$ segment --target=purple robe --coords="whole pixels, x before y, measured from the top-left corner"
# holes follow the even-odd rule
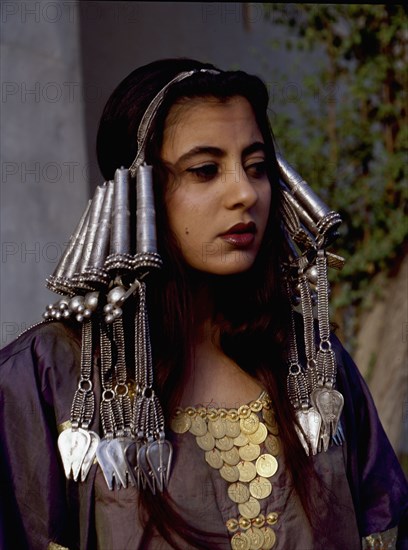
[[[147,547],[137,517],[137,501],[134,489],[110,492],[102,486],[99,468],[94,464],[84,484],[65,479],[57,446],[58,426],[69,419],[72,400],[78,381],[80,358],[80,333],[66,324],[52,322],[33,328],[2,350],[0,368],[0,463],[1,467],[0,524],[0,546],[2,550],[20,549],[45,550],[51,542],[72,549],[91,550],[99,545],[104,548],[110,547],[110,521],[115,531],[121,531],[122,548],[170,548],[163,540],[151,541]],[[333,516],[333,530],[350,528],[350,550],[359,547],[361,537],[400,525],[398,548],[406,548],[407,539],[403,521],[407,516],[408,492],[406,480],[382,427],[367,387],[355,365],[337,339],[332,337],[338,363],[338,387],[345,399],[343,422],[346,440],[344,447],[334,447],[316,458],[316,467],[328,485],[344,494],[344,515]],[[194,479],[187,481],[192,452],[197,454],[196,463],[200,464],[199,450],[187,436],[192,434],[181,434],[180,439],[174,438],[178,459],[169,489],[176,498],[182,483],[186,484],[180,494],[180,503],[185,505],[185,518],[193,523],[199,518],[204,506],[214,519],[209,529],[227,532],[224,525],[229,509],[222,510],[223,486],[201,499],[195,517],[193,504],[186,496],[193,498]],[[294,499],[286,508],[286,522],[279,528],[285,530],[285,525],[293,526],[289,533],[282,533],[286,541],[283,548],[305,548],[298,545],[299,532],[292,531],[307,523],[299,518],[303,512]],[[284,467],[281,479],[277,481],[276,497],[286,498],[286,484]],[[215,476],[203,460],[202,466],[197,466],[197,476]],[[326,550],[346,547],[335,542],[321,547]],[[96,413],[92,429],[99,432]],[[340,472],[340,477],[333,482],[333,472]],[[209,477],[212,487],[216,486],[214,479]],[[183,469],[183,456],[187,461]],[[122,550],[119,544],[114,550]]]

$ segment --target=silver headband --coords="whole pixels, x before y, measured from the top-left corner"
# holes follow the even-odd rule
[[[195,74],[200,73],[220,74],[220,71],[212,69],[194,69],[196,70],[186,71],[180,73],[166,84],[156,95],[150,103],[147,108],[140,123],[137,134],[137,141],[138,149],[136,157],[129,168],[132,176],[136,174],[138,167],[145,161],[145,150],[147,134],[158,109],[162,103],[165,93],[172,85],[185,79]]]

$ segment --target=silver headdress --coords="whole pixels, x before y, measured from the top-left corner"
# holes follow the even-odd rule
[[[58,442],[66,476],[84,482],[96,456],[109,489],[127,487],[129,483],[140,488],[149,488],[152,492],[161,491],[167,486],[171,469],[172,445],[165,437],[163,412],[155,391],[146,302],[146,281],[150,272],[161,267],[162,263],[157,247],[152,168],[145,163],[146,140],[152,123],[168,87],[198,72],[220,73],[219,71],[203,69],[179,73],[153,98],[142,119],[137,134],[138,149],[137,156],[129,168],[118,167],[113,179],[98,186],[81,219],[54,273],[47,280],[47,287],[63,296],[57,303],[48,305],[43,317],[49,320],[61,320],[74,316],[82,325],[82,348],[79,383],[72,402],[70,427],[61,433]],[[330,440],[341,443],[340,418],[343,397],[335,388],[336,366],[329,339],[327,263],[341,269],[343,259],[326,252],[326,247],[335,239],[340,221],[338,214],[329,210],[295,171],[278,155],[284,201],[284,223],[292,254],[284,267],[290,299],[301,304],[304,322],[304,336],[307,362],[306,369],[299,364],[294,327],[289,354],[288,393],[297,415],[299,436],[307,453],[327,450]],[[90,429],[95,410],[94,341],[99,341],[100,357],[99,382],[95,385],[101,388],[99,411],[102,428],[102,437]],[[122,316],[122,308],[129,297],[135,299],[134,341],[127,346]],[[316,349],[312,303],[312,293],[317,295],[319,335],[320,341]],[[134,362],[129,366],[129,348],[133,350]],[[132,215],[131,206],[136,202],[136,221]]]
[[[98,186],[69,243],[53,275],[47,279],[47,287],[63,296],[57,303],[48,305],[44,315],[44,319],[57,320],[73,317],[82,324],[82,345],[80,377],[72,404],[70,427],[60,434],[58,442],[66,476],[83,482],[96,456],[109,489],[127,487],[129,483],[140,488],[148,487],[154,493],[167,487],[171,468],[172,446],[165,436],[163,411],[154,389],[153,369],[146,301],[146,281],[150,272],[161,267],[162,263],[157,247],[152,168],[145,163],[145,150],[148,133],[166,91],[172,85],[199,71],[194,70],[177,74],[153,99],[147,108],[139,126],[137,137],[138,147],[137,156],[129,169],[121,167],[116,170],[113,180]],[[101,389],[99,413],[102,426],[102,437],[90,429],[95,409],[93,361],[95,336],[99,338],[100,358],[99,381]],[[132,295],[136,305],[134,320],[134,342],[127,346],[122,317],[122,307]],[[126,366],[128,346],[134,350],[134,361],[132,367]],[[131,205],[136,202],[136,220],[132,219]],[[204,69],[199,72],[219,73]]]
[[[278,153],[277,157],[280,173],[283,198],[283,216],[289,243],[292,253],[284,267],[289,297],[296,304],[301,306],[303,325],[306,365],[303,369],[299,362],[293,316],[292,312],[292,332],[288,356],[289,370],[287,385],[290,400],[296,411],[298,434],[307,454],[327,449],[331,440],[340,445],[343,440],[343,433],[339,422],[344,402],[343,396],[334,387],[336,379],[336,358],[331,346],[328,302],[329,288],[327,274],[328,265],[339,269],[343,267],[344,259],[325,250],[338,236],[337,230],[342,221],[339,214],[329,209],[292,167]],[[313,302],[317,306],[318,340],[318,346],[315,337],[313,309]]]

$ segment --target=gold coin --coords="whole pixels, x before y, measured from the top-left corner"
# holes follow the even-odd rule
[[[275,544],[276,540],[276,535],[274,531],[271,528],[267,527],[262,527],[261,530],[264,537],[264,543],[262,549],[264,550],[268,550],[272,549]]]
[[[227,464],[224,464],[220,469],[220,474],[222,478],[231,483],[234,482],[238,481],[239,479],[240,474],[238,469],[237,466],[231,466]]]
[[[231,542],[231,544],[232,550],[250,550],[251,544],[250,546],[250,541],[246,533],[240,532],[241,533],[237,533],[232,537]]]
[[[260,422],[258,427],[256,431],[254,433],[246,435],[251,443],[258,444],[264,442],[267,437],[268,433],[267,429],[264,423]]]
[[[226,420],[222,418],[218,417],[213,421],[210,420],[208,423],[208,430],[214,437],[218,439],[224,437],[226,433]]]
[[[205,451],[209,451],[213,449],[215,445],[215,440],[213,436],[208,432],[207,433],[201,436],[197,436],[196,439],[198,446]]]
[[[262,416],[265,422],[273,426],[276,424],[276,420],[275,415],[272,409],[265,409],[265,407],[262,411]]]
[[[279,434],[278,424],[276,420],[275,415],[272,411],[269,410],[267,411],[263,411],[263,415],[266,412],[266,418],[264,418],[264,421],[269,432],[274,434],[275,435]]]
[[[176,433],[180,434],[185,433],[190,429],[191,425],[191,418],[185,413],[183,412],[179,414],[172,418],[171,423],[171,429]]]
[[[264,536],[262,532],[259,528],[254,527],[250,527],[246,532],[247,536],[249,537],[251,546],[250,545],[250,550],[259,550],[263,548],[264,542]]]
[[[278,435],[279,431],[278,426],[274,412],[271,410],[263,410],[262,414],[268,430],[271,434]]]
[[[273,426],[269,425],[266,423],[267,428],[270,433],[276,436],[280,435],[279,434],[279,430],[278,425]]]
[[[264,454],[259,456],[256,462],[256,470],[258,474],[262,477],[266,477],[267,478],[273,476],[276,472],[278,468],[278,463],[275,457],[269,454]]]
[[[277,523],[278,518],[278,514],[275,512],[271,512],[267,514],[266,521],[269,525],[273,525]]]
[[[275,435],[271,434],[269,434],[266,439],[265,442],[265,446],[267,451],[271,454],[275,456],[279,455],[280,449],[280,445],[279,440]]]
[[[232,447],[230,450],[226,451],[221,451],[221,455],[225,463],[231,466],[234,466],[238,464],[238,463],[241,459],[239,455],[238,449],[236,447]]]
[[[238,463],[237,467],[239,471],[239,481],[244,482],[248,482],[252,480],[256,477],[256,473],[257,473],[255,465],[251,462],[246,461],[242,461]]]
[[[199,417],[198,415],[191,419],[191,424],[190,431],[193,435],[198,436],[204,436],[207,432],[207,424],[205,420],[200,416]]]
[[[222,451],[227,451],[233,448],[234,444],[233,439],[227,436],[225,436],[215,441],[216,447]]]
[[[235,422],[228,419],[226,421],[226,435],[230,437],[234,438],[238,437],[241,431],[240,424],[238,420],[238,418]]]
[[[241,430],[246,434],[251,434],[255,432],[258,428],[259,424],[259,420],[258,416],[254,413],[250,412],[252,413],[246,418],[241,418],[240,421]]]
[[[233,440],[235,446],[239,447],[243,446],[249,443],[249,441],[245,434],[244,433],[240,433],[240,435]]]
[[[250,443],[247,444],[239,448],[239,454],[242,460],[250,461],[254,460],[258,458],[260,454],[260,446],[256,444]]]
[[[215,448],[213,449],[205,452],[205,459],[210,466],[216,469],[220,469],[224,464],[224,463],[219,450]]]
[[[244,503],[250,498],[249,488],[241,482],[236,482],[231,484],[228,488],[228,495],[230,499],[234,502],[239,504]]]
[[[250,482],[249,486],[250,492],[252,496],[258,499],[262,499],[266,498],[271,494],[272,490],[272,485],[269,479],[262,477],[258,476]]]
[[[250,497],[246,502],[238,504],[238,508],[241,515],[248,519],[252,519],[258,516],[260,512],[261,507],[259,501],[253,497]]]

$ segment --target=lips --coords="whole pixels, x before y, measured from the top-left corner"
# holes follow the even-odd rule
[[[222,239],[235,247],[240,248],[245,248],[251,245],[255,238],[256,229],[256,225],[253,221],[248,223],[239,223],[233,226],[224,233],[220,235]]]
[[[239,223],[233,226],[220,236],[223,236],[249,233],[251,234],[255,234],[256,230],[256,225],[253,221],[248,223]]]

